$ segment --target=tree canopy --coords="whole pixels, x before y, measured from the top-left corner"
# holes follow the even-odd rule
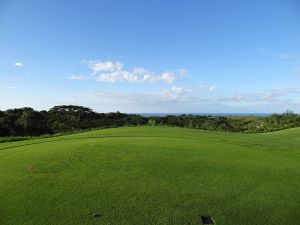
[[[144,117],[140,115],[120,113],[121,112],[98,113],[87,107],[72,105],[62,105],[60,106],[55,106],[49,110],[37,111],[29,107],[0,111],[0,136],[34,136],[59,133],[70,132],[95,128],[100,128],[126,126],[148,125],[153,126],[171,126],[223,131],[230,132],[243,132],[248,133],[272,131],[300,126],[300,116],[291,111],[287,111],[282,114],[274,114],[270,116],[259,117],[257,116],[237,117],[185,115],[169,115],[162,117]]]

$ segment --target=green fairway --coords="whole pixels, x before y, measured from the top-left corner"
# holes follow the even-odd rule
[[[0,144],[0,225],[75,225],[84,224],[89,225],[104,224],[117,225],[202,224],[200,216],[211,215],[217,225],[295,225],[300,223],[300,128],[262,134],[251,134],[229,133],[180,128],[154,127],[125,127],[87,132],[64,136]]]

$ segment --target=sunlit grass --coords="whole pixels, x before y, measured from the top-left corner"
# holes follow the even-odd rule
[[[45,139],[38,139],[0,144],[0,225],[36,224],[41,225],[66,224],[129,224],[201,224],[201,215],[211,215],[218,224],[255,225],[297,224],[299,220],[300,196],[300,128],[264,134],[244,134],[207,131],[179,128],[153,127],[133,127],[102,130]]]

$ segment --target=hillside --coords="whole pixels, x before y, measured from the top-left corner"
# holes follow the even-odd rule
[[[250,134],[230,133],[180,128],[156,127],[124,127],[87,132],[57,137],[0,144],[0,225],[38,224],[49,225],[58,224],[63,225],[78,224],[109,224],[118,225],[129,224],[202,224],[201,216],[210,214],[218,225],[259,225],[263,224],[274,225],[294,225],[299,223],[300,193],[300,128],[261,134]]]

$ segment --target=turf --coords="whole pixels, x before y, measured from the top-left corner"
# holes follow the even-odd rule
[[[202,224],[201,216],[210,215],[217,225],[299,225],[300,211],[300,128],[264,134],[249,134],[227,133],[179,128],[155,127],[125,127],[83,133],[52,138],[31,140],[0,144],[0,225],[69,225],[86,224],[90,225],[101,224],[121,225],[164,224]]]

